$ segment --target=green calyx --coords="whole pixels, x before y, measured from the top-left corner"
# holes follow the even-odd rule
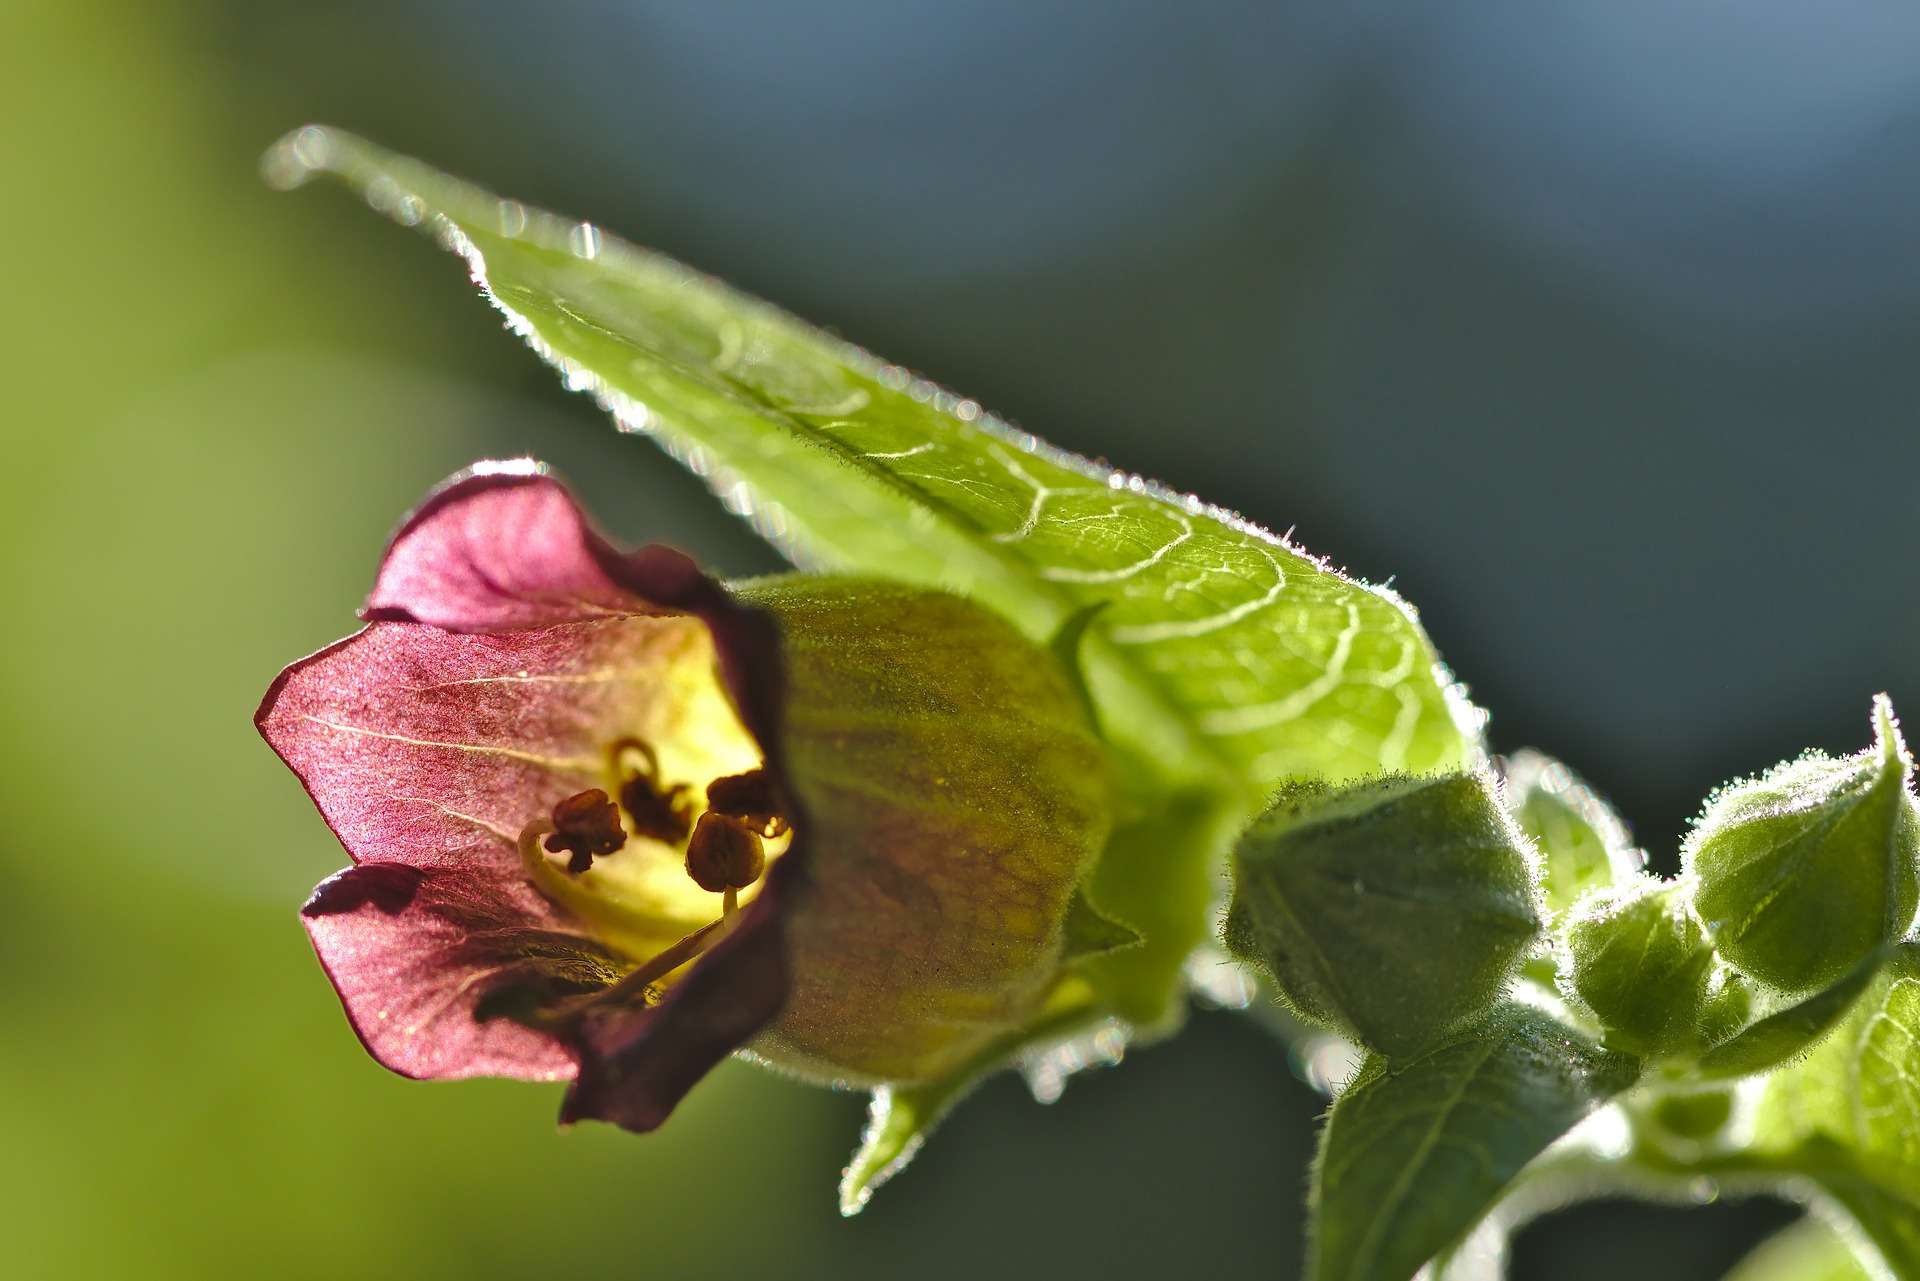
[[[861,579],[795,577],[746,585],[737,595],[779,620],[786,671],[782,753],[789,782],[804,811],[810,863],[785,921],[793,984],[785,1012],[751,1047],[762,1057],[810,1076],[888,1085],[934,1081],[975,1063],[981,1051],[1040,1018],[1082,957],[1123,947],[1135,937],[1096,910],[1082,891],[1111,827],[1112,791],[1107,752],[1085,717],[1082,700],[1060,665],[995,613],[950,594]]]
[[[1885,695],[1874,700],[1874,744],[1842,760],[1812,754],[1722,791],[1711,801],[1683,850],[1684,865],[1699,882],[1694,904],[1720,955],[1745,974],[1786,994],[1806,994],[1835,983],[1884,945],[1908,933],[1920,900],[1920,818],[1910,785],[1913,763]]]
[[[1224,937],[1232,953],[1267,970],[1284,1000],[1308,1020],[1333,1028],[1392,1058],[1416,1055],[1493,1005],[1540,932],[1530,849],[1480,774],[1419,777],[1393,776],[1345,788],[1303,783],[1284,790],[1242,837],[1234,853],[1234,890]]]

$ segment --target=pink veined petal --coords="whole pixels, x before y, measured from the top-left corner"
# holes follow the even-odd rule
[[[487,1004],[528,995],[558,997],[603,987],[616,967],[603,948],[566,930],[564,922],[531,892],[518,893],[494,879],[387,863],[350,868],[323,882],[303,909],[303,923],[359,1037],[373,1058],[397,1073],[423,1079],[499,1076],[538,1080],[567,1079],[575,1073],[575,1056],[563,1041],[503,1016],[481,1017]]]
[[[695,613],[722,594],[685,555],[657,545],[623,556],[595,532],[562,484],[528,464],[524,467],[475,469],[440,486],[403,524],[390,543],[361,616],[371,620],[412,621],[461,632],[516,630],[630,613]]]
[[[486,869],[517,879],[522,875],[514,846],[520,829],[567,795],[604,784],[602,757],[606,744],[626,733],[645,733],[667,710],[649,674],[704,650],[704,625],[686,616],[625,616],[504,633],[462,634],[418,624],[379,622],[287,669],[270,689],[257,718],[262,733],[300,780],[356,862],[398,862],[424,868]]]

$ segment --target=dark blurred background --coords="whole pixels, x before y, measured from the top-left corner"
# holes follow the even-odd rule
[[[978,398],[1047,437],[1245,511],[1370,578],[1393,577],[1493,718],[1495,745],[1554,751],[1617,801],[1661,867],[1708,788],[1809,746],[1859,747],[1873,691],[1920,707],[1912,500],[1920,291],[1920,10],[1893,0],[1278,4],[760,4],[10,0],[0,14],[0,366],[7,376],[0,477],[0,807],[0,1274],[25,1277],[1295,1276],[1315,1098],[1258,1030],[1222,1013],[1037,1107],[1011,1077],[988,1086],[858,1221],[837,1220],[831,1190],[862,1105],[728,1065],[655,1137],[554,1129],[555,1089],[515,1084],[408,1085],[363,1058],[306,948],[293,908],[344,857],[247,721],[276,669],[346,630],[390,523],[436,479],[475,458],[532,451],[560,465],[622,536],[675,541],[732,573],[772,569],[772,556],[644,441],[620,438],[505,334],[453,261],[334,190],[275,196],[257,180],[256,157],[285,128],[323,119],[672,252]],[[1787,1210],[1756,1204],[1685,1212],[1587,1208],[1521,1240],[1517,1276],[1713,1278]]]

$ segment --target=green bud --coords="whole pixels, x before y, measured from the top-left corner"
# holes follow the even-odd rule
[[[1633,846],[1627,828],[1605,801],[1560,762],[1529,749],[1507,758],[1502,769],[1507,805],[1523,831],[1535,842],[1542,854],[1542,892],[1549,912],[1562,913],[1584,896],[1629,879],[1645,865],[1644,853]]]
[[[1777,767],[1760,778],[1725,788],[1712,799],[1685,845],[1684,862],[1700,884],[1694,901],[1720,955],[1750,976],[1790,994],[1810,993],[1838,981],[1882,946],[1910,930],[1920,898],[1920,820],[1908,783],[1914,766],[1885,695],[1874,700],[1875,742],[1857,755],[1835,760],[1815,753]]]
[[[1529,846],[1480,775],[1394,776],[1347,787],[1300,783],[1287,788],[1241,838],[1234,855],[1234,892],[1226,924],[1226,944],[1237,956],[1266,968],[1284,999],[1307,1019],[1333,1028],[1392,1058],[1418,1054],[1494,1004],[1540,928]]]
[[[1605,1029],[1608,1046],[1645,1056],[1665,1054],[1687,1043],[1694,1035],[1714,955],[1701,926],[1689,909],[1687,885],[1644,877],[1585,901],[1568,923],[1565,934],[1570,959],[1569,994],[1588,1009]]]

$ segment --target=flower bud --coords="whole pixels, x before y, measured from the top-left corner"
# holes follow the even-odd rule
[[[1539,931],[1529,847],[1480,775],[1421,777],[1394,776],[1340,789],[1321,784],[1294,784],[1242,838],[1234,854],[1234,891],[1226,926],[1226,943],[1235,954],[1267,969],[1284,999],[1307,1019],[1332,1027],[1391,1057],[1417,1054],[1493,1004]]]
[[[1606,1031],[1607,1044],[1643,1056],[1666,1053],[1687,1043],[1695,1033],[1714,956],[1703,929],[1690,912],[1686,886],[1644,877],[1586,901],[1568,922],[1565,933],[1571,965],[1567,980],[1571,995],[1591,1012]]]
[[[1920,820],[1909,784],[1913,763],[1884,694],[1874,701],[1875,743],[1858,754],[1837,760],[1815,753],[1782,765],[1757,779],[1727,787],[1712,799],[1687,842],[1683,860],[1700,884],[1694,901],[1720,956],[1751,977],[1789,994],[1810,993],[1840,980],[1884,944],[1902,937],[1911,928],[1920,898]]]

